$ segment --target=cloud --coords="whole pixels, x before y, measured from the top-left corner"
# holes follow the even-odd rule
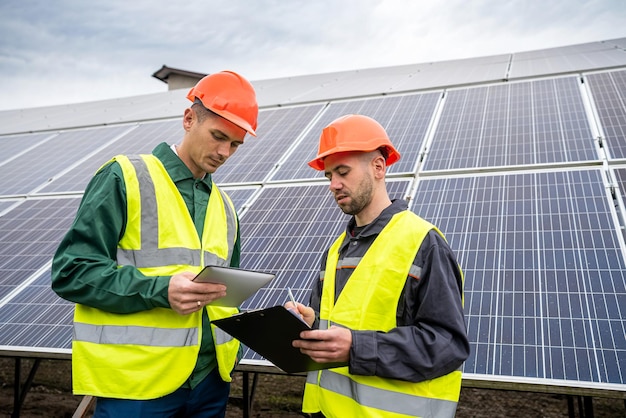
[[[167,86],[150,76],[163,65],[204,73],[228,69],[237,70],[252,80],[491,55],[625,37],[626,10],[621,1],[604,0],[508,1],[485,0],[436,2],[408,0],[257,0],[188,0],[182,6],[163,1],[129,0],[61,0],[42,2],[31,0],[3,0],[0,4],[0,110],[96,100],[165,91]]]

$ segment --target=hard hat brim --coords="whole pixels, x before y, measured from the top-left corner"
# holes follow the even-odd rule
[[[229,112],[221,110],[218,111],[210,109],[213,112],[248,132],[251,135],[255,137],[257,136],[255,131],[250,124],[243,119]]]
[[[321,154],[320,154],[314,159],[306,163],[312,168],[319,171],[324,171],[325,167],[324,160],[327,156],[338,153],[343,152],[370,152],[375,151],[378,147],[368,150],[355,150],[351,147],[346,148],[344,147],[336,147]],[[386,159],[386,165],[389,166],[395,163],[400,160],[400,155],[398,151],[394,148],[386,145],[387,146],[383,146],[388,150],[388,155]]]

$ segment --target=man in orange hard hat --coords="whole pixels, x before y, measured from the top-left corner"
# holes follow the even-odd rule
[[[52,288],[60,296],[75,303],[72,349],[73,389],[76,395],[90,395],[97,398],[94,417],[224,417],[232,373],[239,354],[239,342],[212,325],[211,321],[237,313],[237,307],[216,307],[208,304],[226,294],[224,285],[192,281],[196,274],[207,264],[239,267],[240,255],[239,221],[231,200],[212,180],[212,175],[243,144],[246,134],[256,135],[258,107],[253,86],[243,77],[233,71],[223,71],[203,77],[186,97],[193,103],[184,112],[182,122],[184,132],[181,142],[174,144],[161,143],[148,155],[118,155],[100,168],[87,187],[74,223],[59,246],[52,264]]]
[[[410,211],[405,200],[389,200],[384,177],[387,167],[400,159],[400,155],[390,141],[384,128],[372,118],[360,115],[348,115],[331,122],[321,133],[317,157],[308,163],[312,168],[323,171],[330,182],[330,190],[342,211],[352,216],[345,231],[330,247],[322,263],[319,279],[313,285],[309,307],[297,303],[297,308],[303,319],[316,329],[304,332],[292,344],[318,362],[347,362],[348,366],[310,372],[306,381],[303,408],[304,412],[330,417],[404,417],[423,416],[454,417],[462,382],[460,368],[470,352],[463,310],[463,275],[454,255],[441,232],[434,226]],[[285,307],[292,308],[290,301]]]

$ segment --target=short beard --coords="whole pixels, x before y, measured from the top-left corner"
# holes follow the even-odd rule
[[[367,176],[360,182],[358,186],[355,194],[350,195],[351,203],[345,206],[339,206],[342,211],[346,214],[351,215],[356,215],[362,212],[370,203],[372,199],[373,193],[373,183],[370,177]]]

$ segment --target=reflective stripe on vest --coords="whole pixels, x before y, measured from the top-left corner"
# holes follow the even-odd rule
[[[362,258],[363,257],[348,257],[338,261],[337,265],[337,269],[350,268],[354,269],[358,265]],[[411,265],[409,272],[410,277],[419,278],[421,274],[421,267],[413,265]],[[325,276],[322,271],[320,274],[320,278],[323,278]]]
[[[346,234],[341,235],[329,249],[324,279],[320,309],[320,328],[323,329],[335,324],[356,330],[374,330],[386,332],[395,327],[397,304],[409,275],[420,275],[422,270],[412,263],[427,233],[433,229],[440,233],[436,227],[409,211],[397,213],[382,231],[363,257],[339,260],[339,250]],[[342,417],[346,416],[375,417],[454,416],[461,386],[461,373],[456,371],[432,380],[416,383],[384,378],[349,374],[346,367],[308,373],[303,402],[303,412],[321,412],[328,417]],[[335,272],[341,267],[355,269],[341,293],[335,302]],[[403,242],[401,247],[389,245],[394,242]]]
[[[221,329],[217,327],[214,327],[213,330],[214,341],[216,345],[219,345],[228,343],[234,340],[232,336]]]
[[[127,344],[151,346],[174,347],[192,346],[198,343],[198,328],[154,328],[135,326],[111,326],[97,325],[82,323],[75,323],[73,331],[75,340],[100,344]]]
[[[119,265],[133,265],[139,268],[181,264],[196,266],[201,265],[201,256],[199,252],[186,248],[159,248],[158,242],[159,232],[157,217],[147,216],[141,216],[141,250],[117,248],[117,260]],[[140,190],[141,208],[148,213],[157,213],[157,201],[155,187],[145,162],[140,156],[129,156],[128,158],[135,168]],[[237,228],[235,211],[227,196],[213,184],[212,191],[218,191],[224,200],[226,213],[228,237],[228,242],[235,242]],[[227,265],[227,261],[210,252],[203,252],[204,265]],[[228,261],[232,255],[232,247],[229,247]]]
[[[417,411],[424,411],[419,417],[453,417],[458,403],[451,401],[422,397],[404,393],[385,390],[356,382],[347,375],[336,373],[330,369],[321,371],[319,378],[319,387],[340,395],[357,400],[360,405],[389,413],[398,414],[412,417],[416,416]],[[317,373],[308,373],[307,378],[307,384],[317,384]]]

